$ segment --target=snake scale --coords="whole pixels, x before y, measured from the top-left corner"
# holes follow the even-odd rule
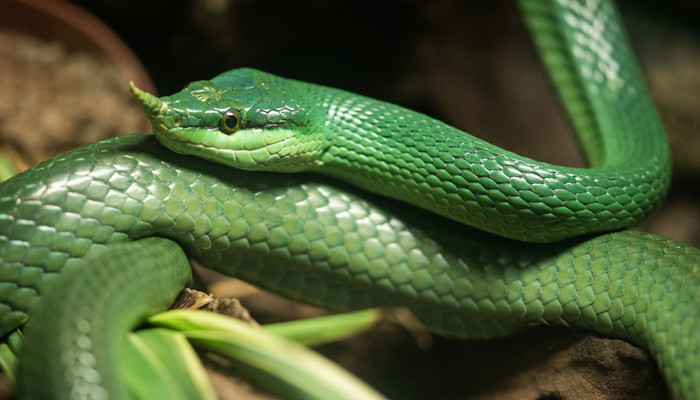
[[[593,330],[647,347],[656,360],[675,399],[700,399],[700,295],[700,250],[653,234],[621,230],[641,221],[662,201],[670,182],[670,158],[665,135],[630,50],[614,5],[607,1],[536,0],[518,3],[580,140],[591,168],[576,169],[535,162],[484,142],[430,117],[390,104],[338,90],[281,78],[252,69],[231,70],[208,81],[194,82],[175,95],[157,98],[132,87],[133,94],[153,125],[154,134],[136,134],[97,142],[55,157],[3,183],[0,189],[0,331],[6,335],[29,321],[19,372],[19,392],[23,398],[122,398],[125,392],[113,363],[124,333],[153,311],[164,307],[190,276],[183,251],[209,267],[295,299],[337,310],[403,305],[409,307],[432,332],[466,338],[503,336],[536,322]]]

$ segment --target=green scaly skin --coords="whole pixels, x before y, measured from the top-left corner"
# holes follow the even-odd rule
[[[192,157],[179,156],[162,147],[152,135],[132,135],[99,142],[61,155],[11,179],[0,187],[0,243],[2,303],[0,309],[2,332],[8,332],[26,320],[26,310],[62,269],[72,270],[92,247],[129,242],[148,236],[168,237],[208,267],[295,299],[337,310],[351,310],[379,306],[408,305],[430,329],[440,334],[468,338],[496,337],[535,323],[550,323],[592,330],[627,339],[651,350],[676,399],[700,399],[700,341],[697,336],[700,305],[700,251],[669,239],[638,232],[622,232],[546,245],[533,245],[496,237],[432,215],[424,211],[376,197],[319,176],[273,174],[239,171]],[[26,377],[41,376],[72,367],[38,354],[53,354],[44,347],[60,346],[54,326],[41,319],[31,321],[36,331],[45,333],[27,345],[37,356],[22,359]],[[93,316],[76,315],[98,327],[114,315],[97,311]],[[23,382],[47,391],[40,398],[60,397],[53,387],[28,378]],[[116,372],[108,366],[99,371],[100,376],[113,376]],[[125,263],[122,269],[143,269],[142,263]],[[75,290],[75,285],[58,285],[54,289]],[[66,294],[67,309],[78,309]],[[78,302],[91,304],[95,301],[87,295]],[[100,292],[103,285],[92,284],[93,291]],[[81,333],[69,331],[63,335],[76,337]],[[104,276],[117,275],[112,268]],[[146,270],[138,278],[146,280]]]
[[[272,174],[237,170],[196,158],[177,155],[160,145],[152,135],[134,135],[98,142],[56,157],[0,185],[0,333],[7,334],[31,319],[18,379],[28,398],[70,398],[71,393],[125,393],[114,365],[97,362],[84,377],[62,373],[76,369],[73,357],[50,357],[66,345],[54,337],[77,337],[87,330],[101,330],[114,315],[79,306],[97,301],[100,283],[86,279],[89,289],[77,303],[63,292],[78,289],[63,281],[81,269],[92,268],[104,282],[118,276],[182,276],[146,266],[151,245],[140,240],[154,235],[170,239],[205,265],[295,299],[338,310],[406,304],[432,331],[456,337],[479,338],[505,335],[533,323],[548,323],[588,329],[629,340],[651,350],[675,399],[700,399],[700,295],[700,250],[667,239],[640,232],[618,232],[548,244],[526,244],[480,232],[407,205],[395,203],[318,176]],[[379,193],[384,185],[395,195],[459,221],[466,221],[515,238],[542,241],[558,240],[599,229],[619,229],[644,217],[662,199],[668,185],[669,159],[663,133],[622,35],[613,7],[604,1],[593,10],[532,1],[521,5],[594,168],[584,170],[555,167],[527,160],[477,140],[439,122],[401,108],[340,91],[279,78],[253,70],[239,70],[193,84],[181,93],[160,100],[133,88],[138,101],[152,120],[157,138],[175,150],[246,168],[291,171],[307,169],[366,184]],[[58,332],[49,318],[34,318],[59,305],[36,301],[45,295],[63,299],[61,308],[82,310]],[[116,267],[86,266],[84,262],[107,257],[117,244],[116,254],[134,251],[144,262],[116,261]],[[240,127],[228,120],[222,130],[239,130],[233,135],[219,135],[221,114],[237,108],[243,121]],[[81,361],[116,351],[110,343],[95,339]],[[203,148],[173,140],[174,136],[208,144]],[[147,290],[142,301],[147,305],[159,303]],[[172,290],[181,288],[185,277],[166,284]],[[122,301],[118,290],[107,302]]]

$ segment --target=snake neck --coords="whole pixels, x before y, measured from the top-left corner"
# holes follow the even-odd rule
[[[610,164],[588,169],[560,167],[535,161],[500,148],[423,114],[376,100],[337,91],[329,102],[323,151],[316,171],[345,181],[366,190],[415,205],[452,219],[501,236],[529,242],[552,242],[584,234],[620,229],[638,224],[661,202],[666,193],[669,174],[668,152],[665,147],[641,146],[640,152],[630,153]]]

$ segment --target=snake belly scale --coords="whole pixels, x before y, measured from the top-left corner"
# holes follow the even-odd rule
[[[301,301],[337,310],[407,305],[431,331],[450,336],[480,338],[506,335],[533,323],[548,323],[593,330],[632,341],[653,353],[675,399],[700,399],[700,295],[700,251],[669,239],[638,232],[592,233],[625,228],[641,220],[661,202],[670,182],[670,160],[664,134],[625,40],[614,6],[609,1],[562,1],[521,1],[523,13],[593,168],[575,169],[542,164],[500,149],[428,117],[403,108],[334,89],[288,80],[247,68],[188,85],[182,92],[158,99],[133,87],[135,97],[153,124],[155,135],[131,135],[95,143],[59,156],[14,177],[0,186],[0,328],[5,335],[29,320],[25,353],[20,365],[20,394],[30,398],[70,398],[73,393],[91,393],[109,397],[123,393],[115,367],[108,362],[75,369],[71,358],[42,356],[61,349],[49,318],[31,319],[58,305],[41,302],[44,295],[65,300],[66,307],[79,308],[60,291],[70,289],[61,279],[85,268],[99,271],[85,295],[96,292],[104,275],[153,274],[171,290],[181,288],[187,278],[178,247],[207,266]],[[99,326],[110,314],[98,313],[62,328],[68,337]],[[174,256],[177,273],[144,266],[158,250]],[[116,346],[96,339],[90,342],[104,353],[88,351],[91,356],[117,351]],[[160,308],[165,300],[145,293],[142,309]],[[412,204],[397,202],[342,184],[338,179]],[[134,250],[143,263],[109,255]],[[329,175],[276,174],[307,171]],[[109,256],[103,269],[94,263]],[[119,329],[139,322],[136,316]]]

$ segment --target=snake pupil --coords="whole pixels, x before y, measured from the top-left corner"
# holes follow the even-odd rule
[[[229,134],[236,132],[239,128],[241,123],[241,115],[239,110],[231,109],[223,114],[219,124],[219,130],[224,133]]]
[[[231,129],[233,129],[238,125],[238,121],[234,118],[227,118],[225,122],[226,126]]]

